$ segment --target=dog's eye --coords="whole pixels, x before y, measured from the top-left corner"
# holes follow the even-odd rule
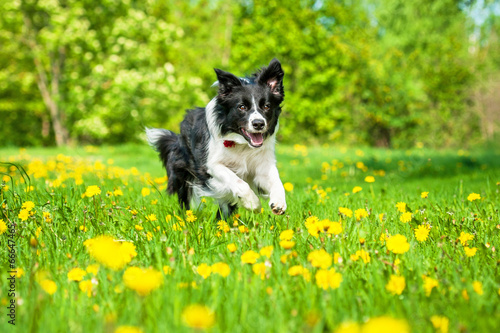
[[[265,105],[264,106],[264,110],[266,111],[270,110],[270,106],[271,105],[267,104]]]
[[[242,111],[246,111],[247,109],[247,107],[243,104],[242,104],[238,106],[238,109]]]

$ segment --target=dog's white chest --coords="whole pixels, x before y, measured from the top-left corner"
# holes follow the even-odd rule
[[[259,169],[266,169],[275,164],[274,147],[274,138],[272,138],[267,142],[265,142],[263,146],[259,148],[251,148],[246,144],[236,144],[235,146],[227,147],[221,144],[219,145],[214,145],[209,149],[208,164],[210,170],[210,165],[222,164],[233,172],[242,179],[251,180]]]
[[[224,149],[221,153],[219,162],[227,167],[242,179],[245,179],[252,176],[255,172],[256,162],[259,158],[260,153],[242,145],[237,145],[234,147],[229,147]]]

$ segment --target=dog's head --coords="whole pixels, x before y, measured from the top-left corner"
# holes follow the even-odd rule
[[[263,68],[248,78],[239,78],[232,74],[218,69],[214,69],[217,75],[219,88],[217,99],[218,109],[217,116],[222,136],[235,133],[240,135],[254,148],[261,147],[266,139],[274,134],[278,122],[278,118],[281,111],[280,105],[284,98],[283,78],[284,74],[280,63],[277,59],[273,59],[268,66]]]

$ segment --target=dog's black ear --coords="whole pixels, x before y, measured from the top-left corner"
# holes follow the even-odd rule
[[[267,67],[263,68],[259,74],[257,81],[259,84],[266,85],[270,88],[272,93],[277,95],[284,96],[284,92],[283,83],[284,72],[279,61],[275,57]]]
[[[219,88],[218,92],[220,96],[228,96],[233,91],[235,87],[242,86],[242,84],[239,78],[232,74],[219,69],[213,69],[216,73],[218,81],[217,84]]]

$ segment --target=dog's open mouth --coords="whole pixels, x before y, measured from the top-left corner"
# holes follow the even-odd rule
[[[246,129],[241,128],[241,130],[243,134],[249,141],[251,146],[255,147],[259,147],[262,146],[264,140],[263,135],[263,133],[250,133],[245,130]]]

